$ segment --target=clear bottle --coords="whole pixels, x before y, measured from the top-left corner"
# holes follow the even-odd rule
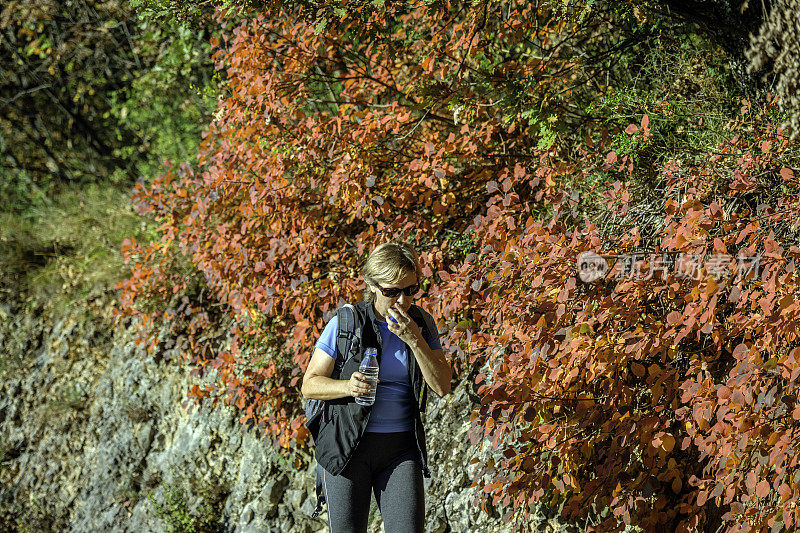
[[[366,348],[364,357],[360,366],[359,372],[365,375],[368,383],[371,388],[370,392],[361,396],[356,397],[355,401],[360,405],[365,406],[370,406],[374,404],[379,372],[379,368],[377,358],[377,348]]]

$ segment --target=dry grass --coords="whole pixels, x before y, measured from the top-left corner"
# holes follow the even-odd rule
[[[119,250],[123,239],[132,236],[144,240],[154,237],[154,223],[136,214],[131,203],[129,191],[106,184],[65,188],[54,195],[49,206],[33,208],[21,215],[0,212],[0,270],[6,274],[0,289],[0,300],[49,301],[55,310],[66,308],[71,302],[87,297],[92,291],[112,286],[129,274],[130,266],[124,264]]]

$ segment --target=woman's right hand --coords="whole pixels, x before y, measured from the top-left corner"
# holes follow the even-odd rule
[[[353,372],[353,373],[348,381],[347,388],[349,396],[360,397],[370,392],[371,388],[367,381],[367,377],[363,373],[357,372]]]

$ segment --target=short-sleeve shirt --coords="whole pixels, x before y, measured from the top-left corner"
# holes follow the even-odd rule
[[[408,353],[406,344],[397,336],[389,331],[387,322],[375,320],[381,333],[382,349],[379,371],[379,382],[369,421],[365,431],[380,433],[400,432],[414,430],[413,412],[414,398],[411,388],[408,366],[408,356],[414,356]],[[337,359],[336,341],[338,318],[335,314],[332,319],[328,322],[315,346],[323,351],[335,360]],[[437,331],[429,336],[422,327],[423,337],[432,350],[442,349]]]

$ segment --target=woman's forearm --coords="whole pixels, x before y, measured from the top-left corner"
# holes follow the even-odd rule
[[[316,375],[304,379],[301,389],[301,392],[305,398],[324,400],[331,400],[350,396],[348,389],[348,380],[338,380],[322,376]]]
[[[440,396],[446,395],[450,393],[450,385],[452,377],[452,369],[441,350],[432,351],[424,339],[420,338],[420,340],[409,345],[416,359],[425,380],[434,392]]]

